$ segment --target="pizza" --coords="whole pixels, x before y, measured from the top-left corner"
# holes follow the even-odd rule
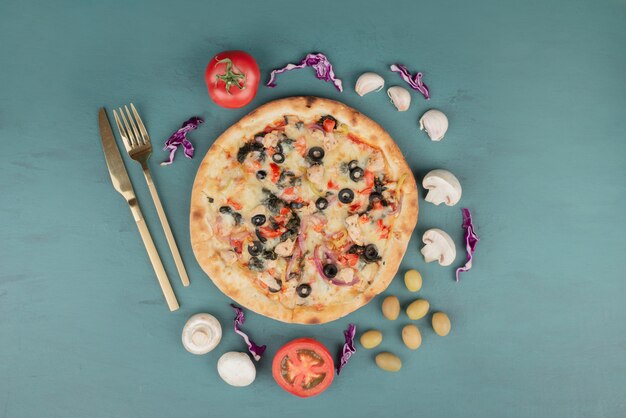
[[[385,289],[396,273],[417,220],[418,208],[417,187],[412,173],[396,144],[381,126],[357,111],[339,102],[315,97],[291,97],[270,102],[256,109],[224,132],[209,149],[198,170],[192,192],[190,214],[190,231],[193,250],[200,265],[220,290],[238,303],[260,314],[285,322],[316,324],[337,319],[359,308]]]

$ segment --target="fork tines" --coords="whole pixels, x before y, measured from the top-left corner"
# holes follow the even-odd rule
[[[116,110],[113,110],[115,120],[127,151],[143,145],[151,145],[149,136],[145,127],[133,103],[131,103],[132,115],[129,109],[125,104],[124,109],[120,108],[118,109],[124,124],[121,121]]]

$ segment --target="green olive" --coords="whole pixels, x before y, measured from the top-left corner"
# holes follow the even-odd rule
[[[413,292],[417,292],[421,289],[422,285],[422,276],[417,270],[411,269],[406,272],[404,276],[404,281],[406,286],[409,291]]]
[[[376,355],[375,359],[377,366],[386,371],[392,372],[396,372],[400,370],[402,366],[402,362],[401,362],[400,358],[393,354],[388,352],[383,352]]]
[[[384,299],[382,306],[382,312],[385,317],[390,320],[395,320],[398,318],[400,311],[400,304],[398,298],[394,296],[389,296]]]
[[[360,338],[360,342],[363,347],[367,349],[371,349],[376,347],[382,342],[383,336],[381,332],[377,330],[369,330],[362,334]]]
[[[451,323],[449,317],[445,313],[441,312],[436,312],[432,318],[432,326],[434,330],[438,335],[443,336],[447,336],[451,329]]]
[[[410,350],[415,350],[421,346],[422,340],[421,334],[418,328],[414,324],[410,324],[403,327],[402,332],[402,339],[404,343]]]
[[[407,316],[412,320],[417,320],[422,318],[428,313],[429,307],[429,302],[424,299],[417,299],[410,304],[406,309]]]

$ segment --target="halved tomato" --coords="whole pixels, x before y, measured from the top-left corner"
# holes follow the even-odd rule
[[[334,364],[333,359],[328,350],[322,343],[310,338],[300,338],[291,341],[280,348],[273,359],[272,370],[274,379],[285,391],[300,397],[308,397],[318,395],[329,387],[334,377]]]

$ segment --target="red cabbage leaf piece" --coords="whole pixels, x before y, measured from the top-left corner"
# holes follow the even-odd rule
[[[183,123],[180,129],[171,135],[165,143],[163,150],[170,150],[169,159],[161,163],[161,165],[169,165],[173,163],[175,153],[179,146],[182,145],[184,149],[184,155],[188,158],[192,159],[194,152],[194,148],[190,141],[187,138],[187,133],[197,128],[199,124],[204,123],[203,119],[197,117],[193,117]]]
[[[308,66],[313,68],[316,72],[316,78],[329,82],[330,81],[334,84],[337,90],[341,92],[343,91],[341,79],[336,78],[331,64],[326,56],[322,53],[310,53],[298,64],[288,64],[283,68],[272,70],[267,86],[272,88],[276,87],[276,75],[284,72],[303,68]]]
[[[471,269],[472,265],[472,260],[475,249],[479,239],[475,232],[470,211],[466,208],[462,208],[463,220],[463,228],[465,228],[465,238],[467,257],[467,261],[465,265],[460,267],[456,270],[456,281],[459,282],[459,277],[461,272],[465,272]]]
[[[241,336],[245,341],[249,351],[257,362],[261,359],[261,357],[266,349],[266,345],[259,346],[252,341],[245,332],[242,331],[241,328],[245,321],[244,311],[239,307],[233,304],[229,305],[235,310],[236,314],[234,321],[234,328],[235,332]]]
[[[419,91],[423,95],[426,100],[430,99],[430,95],[428,87],[423,83],[422,78],[423,74],[421,72],[417,72],[414,77],[410,72],[404,65],[398,64],[394,64],[390,66],[391,71],[400,73],[401,78],[409,84],[412,89]]]
[[[342,349],[340,360],[337,366],[337,374],[339,375],[341,370],[345,367],[350,357],[356,352],[356,348],[354,344],[354,340],[356,332],[356,326],[353,324],[349,324],[347,330],[344,331],[345,342]]]

